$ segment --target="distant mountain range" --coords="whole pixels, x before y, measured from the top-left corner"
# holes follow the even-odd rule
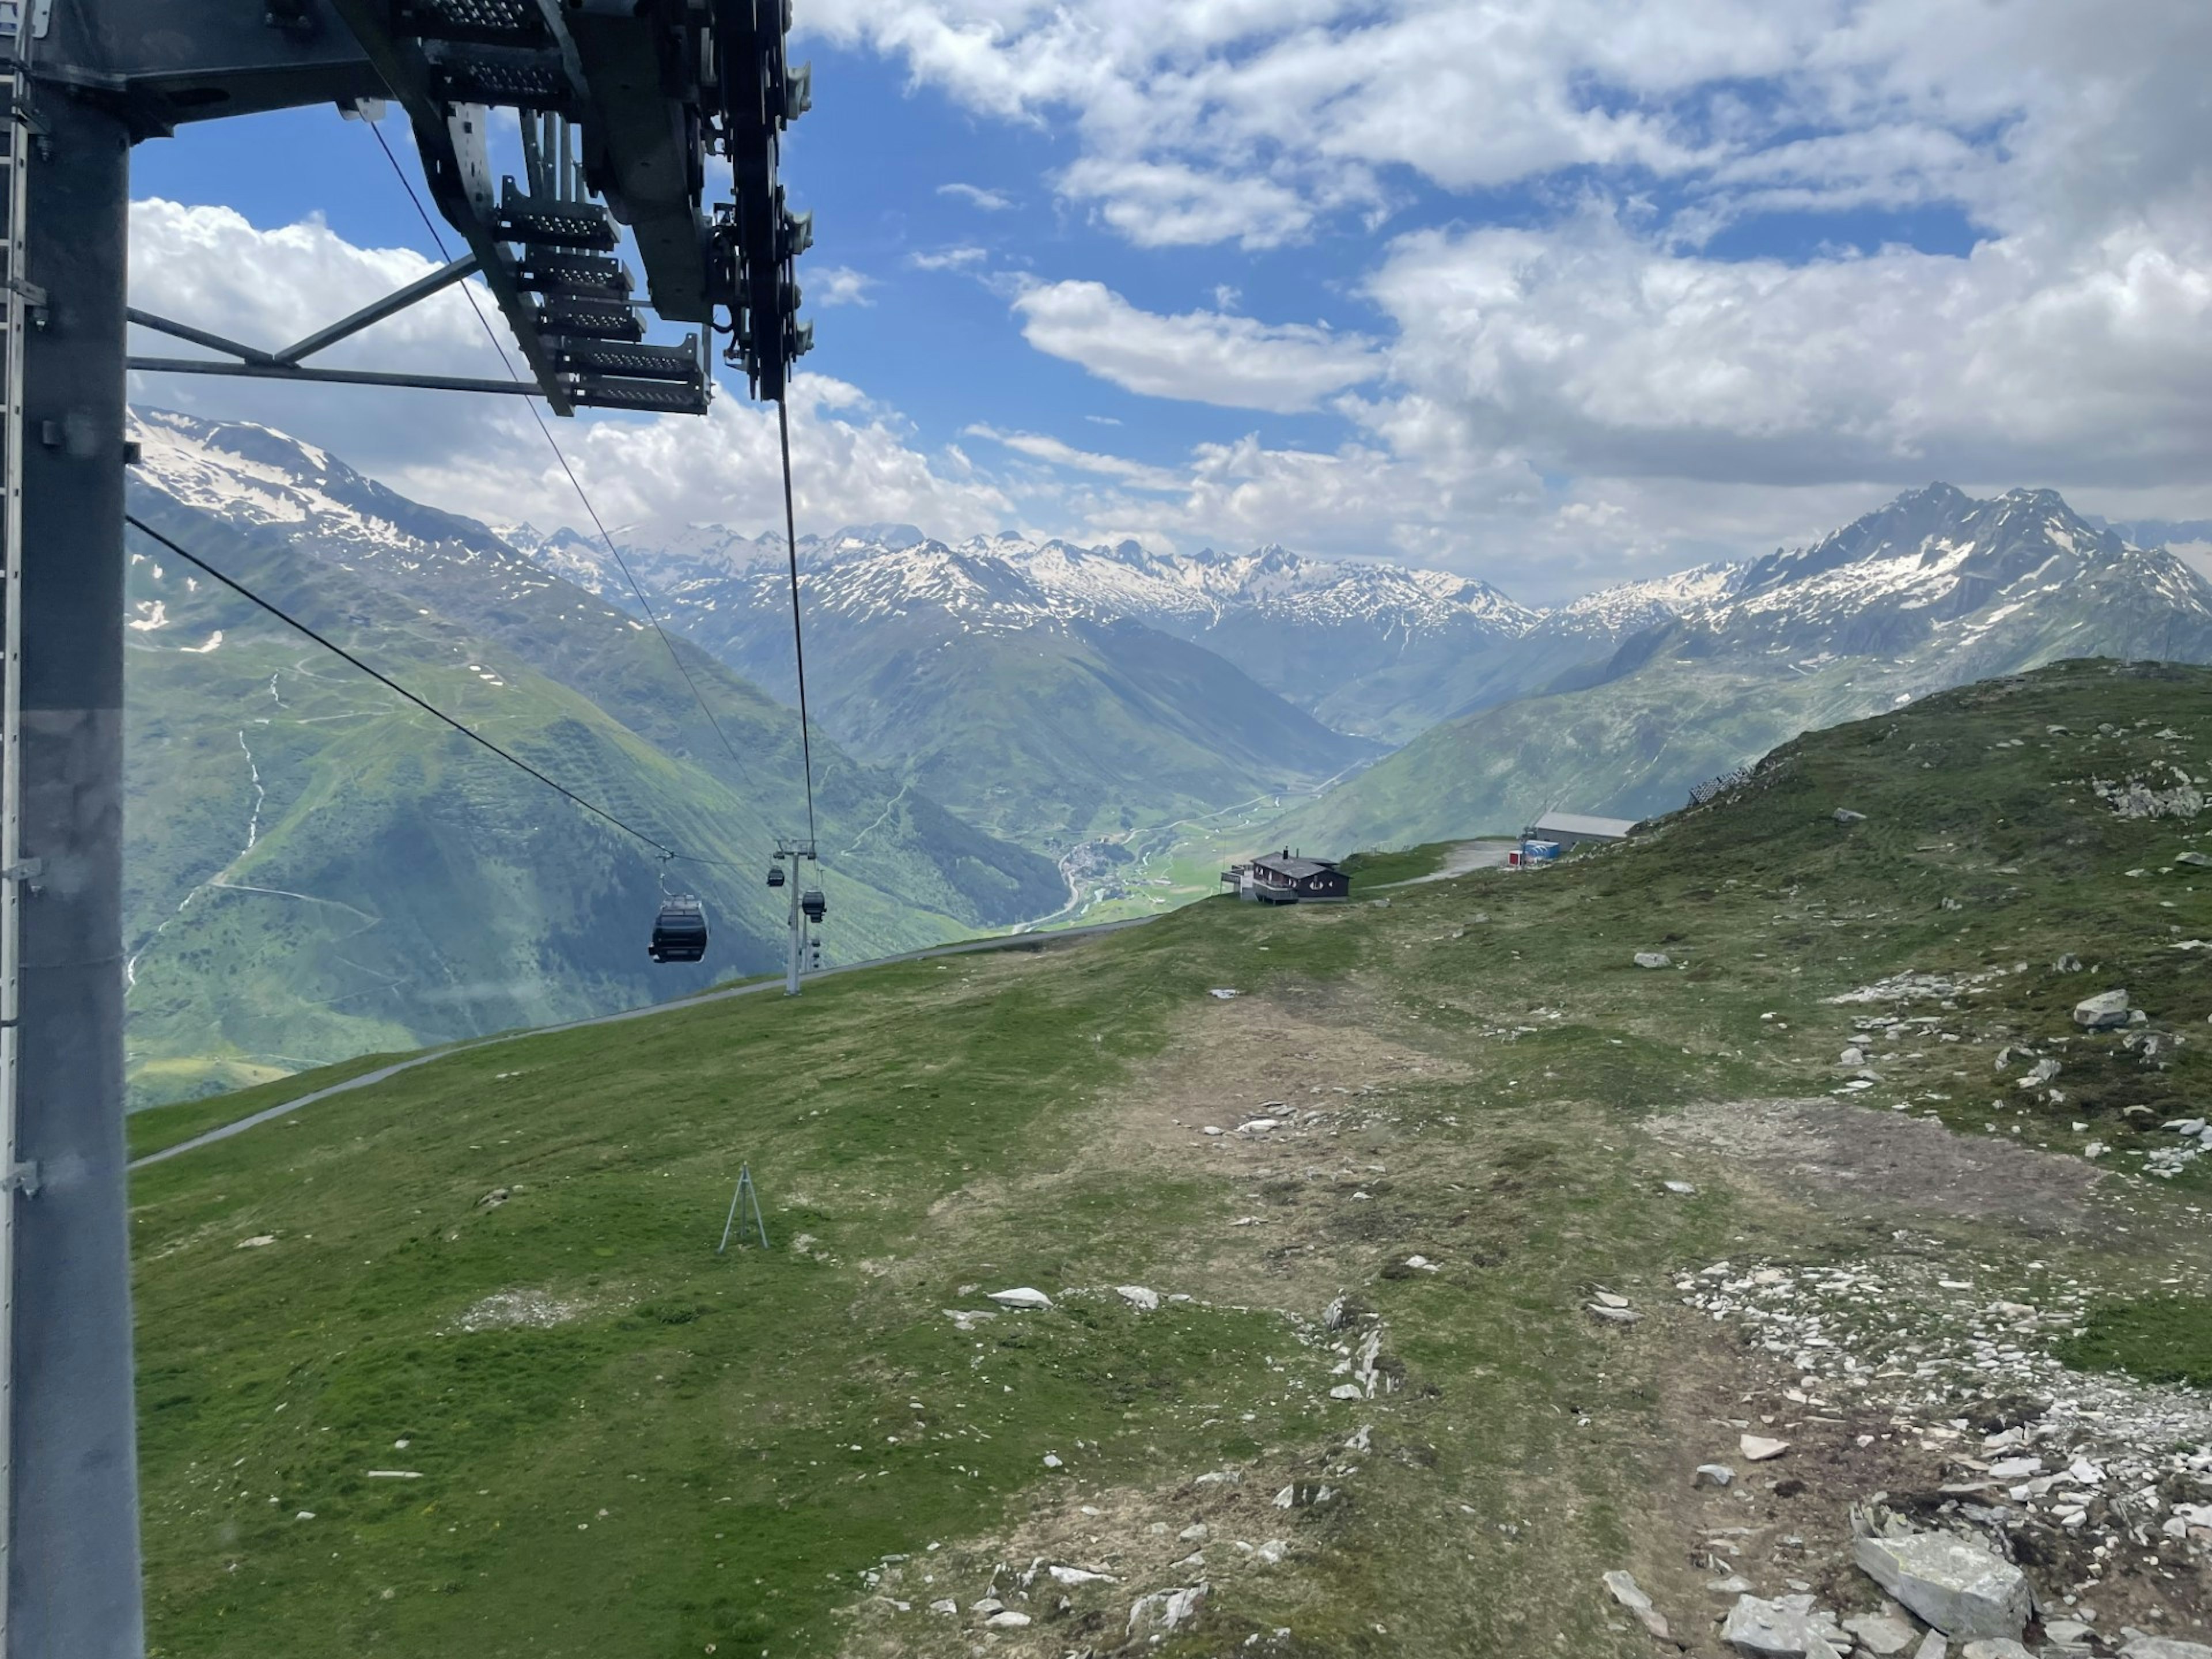
[[[134,512],[596,804],[698,860],[671,866],[668,880],[707,899],[714,932],[708,958],[696,968],[652,968],[644,956],[659,873],[651,850],[489,756],[133,533],[129,574],[126,947],[132,1075],[140,1099],[158,1098],[349,1055],[605,1011],[781,964],[783,900],[762,884],[775,840],[806,824],[794,715],[690,641],[677,643],[721,732],[716,735],[659,638],[634,618],[551,574],[477,524],[406,501],[317,449],[264,428],[148,411],[135,420]],[[1051,860],[976,830],[904,781],[817,738],[816,753],[830,957],[851,960],[1044,916],[1065,904],[1067,887]]]
[[[1689,786],[1758,756],[1802,731],[1865,717],[1936,690],[2068,658],[2094,656],[2212,662],[2212,584],[2167,550],[2141,549],[2077,516],[2055,491],[2024,489],[1983,501],[1942,483],[1907,494],[1808,548],[1689,574],[1644,612],[1604,594],[1550,616],[1480,667],[1495,686],[1520,678],[1523,691],[1437,725],[1379,764],[1283,822],[1275,832],[1313,848],[1411,844],[1458,835],[1512,830],[1547,806],[1638,817],[1680,805]],[[1555,674],[1540,647],[1576,616],[1594,620],[1586,640],[1610,649]]]
[[[1612,587],[1547,611],[1522,606],[1479,580],[1380,563],[1308,559],[1282,548],[1179,556],[1003,534],[947,544],[907,525],[856,525],[800,545],[831,956],[849,959],[1064,913],[1073,884],[1234,811],[1261,842],[1338,852],[1511,829],[1548,805],[1641,817],[1802,731],[2061,657],[2097,654],[2212,661],[2212,585],[2179,559],[2079,516],[2047,490],[1978,501],[1942,484],[1910,493],[1811,547]],[[803,829],[785,546],[710,524],[622,548],[721,730],[708,721],[603,542],[569,530],[494,529],[398,496],[324,452],[261,427],[143,412],[131,496],[140,514],[614,813],[703,860],[669,872],[708,901],[716,945],[701,969],[651,970],[642,950],[658,878],[648,849],[548,793],[134,537],[131,567],[129,936],[133,1079],[146,1100],[352,1054],[588,1013],[777,963],[782,909],[761,883],[773,840]]]

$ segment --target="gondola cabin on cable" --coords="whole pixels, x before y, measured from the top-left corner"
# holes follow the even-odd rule
[[[781,888],[786,884],[787,878],[781,864],[772,864],[768,872],[766,884],[771,889]]]
[[[826,915],[826,902],[823,893],[818,890],[806,890],[801,898],[801,910],[807,921],[818,927]]]
[[[704,957],[709,931],[702,900],[689,895],[673,895],[664,897],[656,918],[648,950],[649,957],[657,963],[696,963]]]

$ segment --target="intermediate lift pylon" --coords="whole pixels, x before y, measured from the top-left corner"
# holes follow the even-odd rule
[[[808,936],[808,926],[819,927],[826,914],[826,898],[818,886],[818,863],[815,841],[780,838],[774,856],[778,867],[788,861],[789,877],[787,884],[790,890],[788,941],[785,995],[799,995],[803,972],[818,971],[822,966],[822,947],[819,933]]]
[[[810,76],[786,61],[786,0],[0,0],[0,188],[6,191],[0,386],[0,1659],[143,1659],[124,1120],[123,794],[125,394],[127,370],[538,394],[561,416],[584,406],[700,414],[711,397],[710,334],[722,331],[754,397],[781,402],[793,361],[811,345],[793,269],[811,222],[788,211],[777,175],[782,130],[810,104]],[[128,306],[126,262],[131,149],[191,122],[320,105],[362,112],[387,100],[405,112],[432,203],[466,250],[427,277],[292,344],[268,350]],[[318,354],[447,285],[482,281],[521,353],[524,385],[323,368]],[[489,117],[496,108],[520,120],[525,180],[495,177]],[[131,359],[127,331],[135,324],[222,356]],[[638,307],[699,331],[679,345],[645,341]],[[645,271],[641,299],[623,257],[633,252]]]

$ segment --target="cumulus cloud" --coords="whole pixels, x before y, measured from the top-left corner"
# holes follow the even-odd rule
[[[878,285],[875,278],[850,267],[840,265],[808,264],[802,289],[806,301],[825,307],[846,305],[872,306],[874,302],[869,296],[870,290]]]
[[[1036,283],[1021,290],[1013,302],[1026,340],[1040,350],[1078,363],[1093,374],[1137,393],[1282,413],[1311,409],[1328,396],[1373,378],[1383,366],[1369,340],[1304,325],[1267,325],[1241,315],[1201,311],[1168,315],[1144,311],[1096,281]]]
[[[494,521],[575,522],[582,509],[520,398],[158,374],[134,376],[133,399],[216,417],[255,419],[307,438],[405,493],[437,506]],[[262,229],[230,209],[145,200],[132,206],[131,298],[140,307],[273,349],[432,270],[432,262],[406,250],[359,248],[316,221]],[[647,526],[719,520],[756,530],[781,524],[781,471],[775,411],[725,390],[703,419],[592,413],[550,423],[595,505],[607,522]],[[958,534],[998,528],[1012,509],[998,488],[952,458],[926,455],[905,421],[854,386],[827,376],[799,374],[789,400],[799,515],[803,525],[908,520]],[[332,349],[331,362],[505,379],[503,366],[464,297],[450,290]],[[504,325],[488,295],[480,301],[504,341]],[[172,356],[157,336],[139,343]]]
[[[1008,210],[1016,205],[1014,198],[1004,192],[963,182],[951,182],[938,186],[937,194],[963,200],[980,210],[995,212]]]
[[[1398,242],[1369,287],[1400,328],[1391,366],[1428,420],[1461,422],[1464,441],[1522,446],[1553,471],[1764,483],[2016,476],[2118,484],[2203,473],[2212,408],[2212,240],[2201,219],[2164,216],[2122,223],[2092,242],[2030,234],[1985,240],[1963,258],[1888,246],[1868,257],[1723,261],[1653,247],[1606,215],[1546,233],[1498,229],[1420,232]]]
[[[981,265],[989,258],[988,250],[975,245],[960,245],[937,250],[916,251],[907,255],[907,264],[913,269],[927,271],[963,270]]]

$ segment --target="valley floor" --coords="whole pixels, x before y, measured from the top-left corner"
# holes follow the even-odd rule
[[[1875,1615],[1883,1595],[1851,1562],[1854,1532],[1953,1528],[2017,1561],[2039,1598],[2035,1641],[2110,1652],[2128,1627],[2212,1644],[2212,1261],[2202,1232],[2212,1159],[2167,1123],[2203,1115],[2212,1001],[2212,857],[2170,771],[2212,757],[2212,675],[2073,665],[1793,744],[1733,796],[1630,843],[1531,877],[1482,869],[1328,908],[1206,904],[1080,945],[890,966],[821,982],[796,1003],[756,996],[453,1055],[139,1173],[134,1188],[150,1641],[158,1655],[1262,1655],[1720,1656],[1718,1621],[1745,1593]],[[763,1186],[770,1247],[714,1251],[740,1161]],[[2144,1022],[2084,1032],[2073,1006],[2124,985]],[[1605,1587],[1628,1572],[1668,1626],[1662,1644]],[[2175,810],[2124,817],[2134,784]]]

